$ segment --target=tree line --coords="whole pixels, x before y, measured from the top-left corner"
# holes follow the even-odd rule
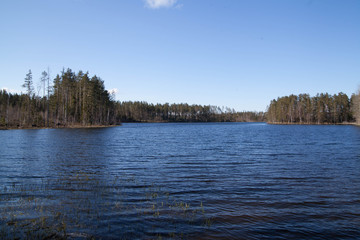
[[[105,89],[103,80],[95,75],[91,77],[88,73],[80,71],[76,74],[71,69],[67,69],[56,76],[51,87],[50,84],[50,78],[48,72],[44,71],[41,78],[41,84],[44,91],[43,96],[35,93],[31,69],[26,75],[23,86],[25,89],[26,93],[18,94],[13,94],[9,93],[4,90],[0,90],[0,126],[5,127],[54,127],[80,125],[84,126],[89,125],[108,125],[115,124],[114,107],[114,103],[109,92]]]
[[[353,94],[350,98],[344,93],[340,92],[340,93],[333,95],[326,93],[322,93],[312,97],[308,94],[303,94],[280,97],[271,101],[267,111],[267,121],[271,123],[289,123],[312,124],[336,124],[354,122],[357,120],[360,121],[360,113],[359,109],[360,103],[360,99],[359,94]]]
[[[25,93],[17,94],[13,94],[4,90],[0,90],[0,127],[56,127],[79,126],[108,125],[115,125],[124,122],[240,122],[265,121],[265,112],[237,112],[232,109],[213,106],[192,105],[184,104],[150,104],[146,102],[125,102],[115,101],[114,95],[105,89],[104,82],[101,78],[95,75],[91,77],[88,72],[79,71],[77,74],[70,69],[65,70],[64,70],[51,81],[48,71],[42,72],[37,92],[35,91],[32,74],[31,70],[27,73],[22,86],[25,90]]]
[[[22,86],[26,93],[14,94],[0,89],[0,128],[29,127],[56,127],[79,126],[108,125],[115,125],[124,122],[258,122],[314,124],[335,124],[353,122],[360,124],[360,90],[349,98],[345,93],[340,93],[333,95],[326,93],[318,94],[312,97],[308,94],[291,95],[277,98],[271,101],[266,112],[254,112],[248,111],[238,112],[233,109],[207,105],[190,105],[185,103],[177,104],[153,104],[141,101],[115,101],[115,95],[105,89],[104,81],[96,75],[90,76],[88,72],[80,71],[76,73],[69,69],[63,71],[50,81],[49,71],[42,72],[37,91],[35,91],[31,69],[26,75]]]
[[[227,108],[221,108],[216,106],[190,105],[185,103],[177,104],[171,104],[167,103],[163,104],[150,104],[146,102],[135,101],[135,102],[127,101],[129,102],[117,102],[116,104],[117,120],[123,122],[261,122],[265,120],[265,112],[237,112],[233,109]]]

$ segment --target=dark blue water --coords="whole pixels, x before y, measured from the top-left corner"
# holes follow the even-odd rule
[[[212,124],[125,124],[117,128],[18,130],[0,131],[0,238],[26,237],[83,239],[91,237],[105,239],[195,239],[360,239],[360,128],[352,126],[283,126],[258,123],[216,123]]]

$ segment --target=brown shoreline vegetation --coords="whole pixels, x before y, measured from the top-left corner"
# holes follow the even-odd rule
[[[20,126],[15,127],[13,126],[8,127],[6,126],[0,126],[0,130],[28,130],[35,129],[33,130],[46,129],[84,129],[105,128],[110,128],[115,127],[122,126],[123,123],[165,123],[163,124],[170,123],[168,124],[175,123],[225,123],[223,122],[185,122],[175,121],[177,122],[171,121],[132,121],[130,122],[125,122],[119,123],[115,125],[70,125],[66,126],[48,127],[27,126],[22,127]],[[237,123],[265,123],[267,122],[261,121],[262,122],[256,121],[245,121]]]
[[[105,128],[109,128],[121,126],[123,124],[119,124],[115,125],[87,125],[89,126],[77,125],[64,126],[54,127],[8,127],[0,126],[0,130],[28,130],[35,129],[33,130],[46,129],[88,129]],[[330,123],[299,123],[277,122],[261,122],[251,121],[249,122],[240,122],[243,123],[266,123],[270,125],[319,125],[347,125],[356,126],[360,127],[360,124],[359,124],[355,122],[351,122],[335,123],[336,124]],[[129,123],[185,123],[183,122],[175,122],[155,121],[151,122],[148,121],[144,122],[126,122]],[[192,122],[185,122],[188,123],[194,123]],[[199,123],[205,123],[203,122],[196,122]],[[217,122],[220,123],[222,122]]]
[[[16,127],[12,126],[8,127],[4,126],[0,126],[0,130],[26,130],[33,129],[37,130],[42,129],[83,129],[102,128],[109,128],[114,127],[121,126],[121,124],[116,124],[118,125],[74,125],[62,126],[52,127],[48,127],[40,126],[42,127],[32,126],[26,126],[22,127],[20,126]]]

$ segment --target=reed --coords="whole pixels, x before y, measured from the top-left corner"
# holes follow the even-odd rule
[[[187,224],[211,227],[213,221],[206,216],[203,204],[179,199],[154,184],[141,183],[132,176],[115,176],[111,179],[101,180],[100,176],[79,171],[69,176],[63,176],[54,180],[48,180],[33,184],[24,184],[14,183],[4,186],[0,199],[0,239],[67,239],[76,236],[84,236],[88,239],[102,237],[96,234],[100,229],[103,234],[105,228],[110,235],[117,231],[119,224],[110,217],[114,215],[120,218],[127,215],[132,217],[145,226],[153,226],[153,232],[159,238],[181,238],[184,234],[182,226]],[[124,231],[124,238],[128,238],[126,226],[120,226]],[[154,235],[148,230],[140,229],[140,233]],[[128,226],[132,228],[136,230],[137,226]],[[167,225],[164,231],[164,224]]]

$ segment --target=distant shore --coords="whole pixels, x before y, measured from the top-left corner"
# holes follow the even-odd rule
[[[121,124],[119,125],[69,125],[65,126],[49,127],[41,127],[33,126],[35,127],[26,126],[12,127],[14,126],[6,127],[0,127],[0,130],[20,130],[39,129],[79,129],[84,128],[82,129],[93,128],[107,128],[112,127],[121,126]]]
[[[87,128],[104,128],[121,126],[124,123],[237,123],[233,121],[227,122],[216,122],[208,121],[210,122],[202,121],[125,121],[115,125],[63,125],[48,127],[44,127],[32,126],[34,127],[28,126],[20,126],[16,127],[12,126],[5,127],[7,126],[0,126],[0,130],[4,130],[29,129],[66,129]],[[267,123],[265,122],[249,121],[247,122],[236,122],[239,123]]]
[[[26,126],[22,126],[14,127],[12,126],[8,127],[4,126],[0,126],[0,130],[19,130],[24,129],[22,130],[37,129],[78,129],[99,128],[107,128],[120,126],[123,124],[118,124],[116,125],[65,125],[67,126],[62,125],[54,127],[42,127],[32,126],[34,127]],[[270,125],[346,125],[359,126],[360,128],[360,125],[355,122],[332,123],[304,123],[276,122],[258,122],[251,121],[247,122],[236,122],[239,123],[266,123]],[[141,121],[143,122],[137,121],[131,121],[127,122],[121,122],[124,123],[236,123],[234,122],[196,122],[174,121]]]
[[[276,125],[347,125],[360,126],[360,125],[355,122],[351,122],[335,123],[315,123],[317,122],[307,123],[291,122],[267,122],[267,124]]]

